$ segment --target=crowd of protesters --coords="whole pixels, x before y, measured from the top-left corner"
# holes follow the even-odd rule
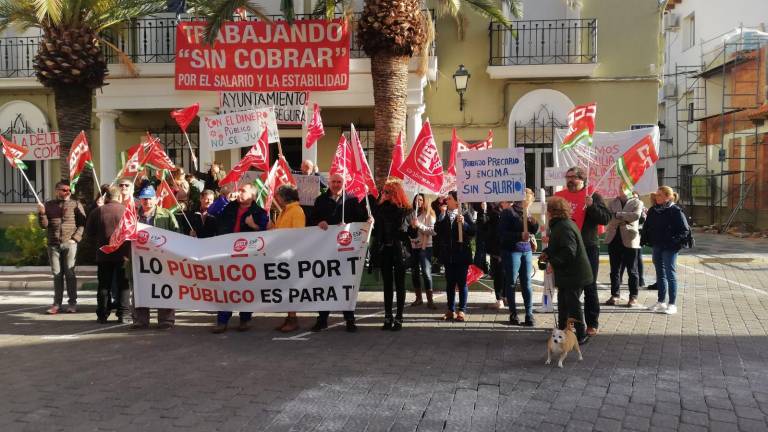
[[[128,204],[135,205],[138,222],[200,238],[232,233],[313,227],[324,230],[342,222],[375,222],[371,238],[369,265],[379,269],[383,287],[384,319],[382,330],[399,331],[403,326],[406,292],[406,273],[409,269],[416,300],[411,305],[437,309],[437,290],[443,287],[446,298],[443,321],[462,322],[467,320],[469,296],[467,279],[471,264],[481,268],[492,281],[495,300],[491,307],[497,309],[509,308],[509,325],[535,326],[532,286],[534,253],[539,251],[538,235],[546,246],[539,255],[542,271],[554,272],[561,329],[574,317],[580,344],[598,334],[600,309],[596,285],[599,268],[599,235],[604,232],[609,257],[611,294],[605,305],[617,306],[619,302],[623,273],[628,273],[629,307],[638,307],[638,289],[643,285],[641,245],[650,246],[657,276],[658,300],[652,311],[676,314],[676,258],[679,250],[692,242],[686,217],[676,202],[676,193],[664,185],[653,196],[649,210],[636,195],[628,197],[623,191],[608,203],[588,187],[584,170],[575,166],[566,173],[567,188],[546,200],[546,231],[540,232],[540,221],[529,212],[535,194],[526,188],[525,199],[515,202],[461,204],[454,190],[431,201],[419,192],[410,201],[400,181],[387,179],[377,200],[373,195],[362,201],[344,194],[344,177],[333,174],[327,181],[320,176],[321,192],[312,206],[300,205],[298,192],[293,186],[283,185],[274,194],[279,211],[272,215],[260,206],[255,185],[218,185],[226,174],[216,162],[207,173],[185,173],[180,169],[168,177],[177,205],[173,211],[158,205],[156,178],[125,178],[101,188],[101,195],[87,215],[80,203],[72,199],[68,182],[57,182],[55,198],[39,206],[39,223],[48,233],[48,254],[54,279],[54,301],[47,313],[76,312],[77,297],[75,257],[82,236],[89,236],[96,248],[107,245]],[[96,252],[97,274],[97,321],[105,324],[113,311],[119,323],[128,323],[136,330],[150,327],[149,308],[132,308],[131,253],[128,242],[112,253]],[[158,329],[171,329],[175,324],[174,309],[158,309]],[[227,332],[233,312],[217,312],[212,333]],[[290,311],[276,330],[287,333],[299,330],[297,314]],[[330,311],[320,311],[311,330],[317,332],[327,328]],[[354,310],[342,311],[348,332],[357,332]],[[252,313],[240,312],[237,331],[249,331]],[[319,175],[312,161],[304,161],[300,174]],[[519,320],[516,290],[522,293],[524,319]],[[445,284],[437,288],[432,277],[442,269]],[[68,296],[68,307],[62,308],[64,288]]]

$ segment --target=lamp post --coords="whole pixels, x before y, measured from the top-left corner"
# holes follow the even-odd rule
[[[467,89],[469,78],[472,76],[466,68],[461,63],[458,68],[453,75],[454,82],[456,90],[460,97],[460,111],[463,111],[464,103],[463,95]]]

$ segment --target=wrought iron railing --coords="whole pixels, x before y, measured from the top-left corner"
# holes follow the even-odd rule
[[[42,38],[41,36],[31,36],[27,37],[10,37],[0,38],[0,78],[10,78],[29,77],[34,76],[33,60],[38,50],[39,44]]]
[[[489,29],[490,45],[489,66],[496,66],[569,64],[588,64],[597,62],[597,19],[561,19],[559,20],[540,20],[514,21],[512,30],[496,22],[491,22]]]

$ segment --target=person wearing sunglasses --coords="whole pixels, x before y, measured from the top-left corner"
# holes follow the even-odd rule
[[[64,286],[66,286],[68,297],[67,313],[76,313],[77,295],[77,281],[75,271],[75,261],[78,243],[81,241],[86,220],[84,209],[81,203],[71,198],[71,190],[68,181],[62,180],[55,185],[55,198],[48,201],[44,204],[38,204],[38,219],[40,227],[46,230],[48,243],[47,249],[50,264],[54,279],[54,298],[52,306],[47,310],[47,314],[58,314],[62,308]]]

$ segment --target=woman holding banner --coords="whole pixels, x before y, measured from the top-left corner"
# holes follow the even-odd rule
[[[394,180],[388,180],[383,188],[379,204],[376,208],[374,216],[373,244],[371,248],[371,253],[377,261],[381,270],[384,287],[385,320],[382,329],[387,330],[398,331],[402,328],[403,312],[405,300],[405,272],[406,264],[410,257],[407,246],[409,240],[407,232],[408,227],[407,216],[410,212],[411,208],[401,183]],[[393,320],[392,308],[393,298],[393,281],[397,296],[397,302],[396,313]]]
[[[291,185],[281,185],[275,193],[275,199],[282,210],[272,229],[303,228],[306,226],[306,220],[304,212],[299,203],[299,194],[297,189]],[[296,312],[288,312],[287,316],[283,324],[275,329],[282,332],[292,332],[298,330],[299,328]]]
[[[459,322],[465,322],[468,297],[468,287],[466,282],[469,265],[472,261],[472,255],[470,245],[470,238],[476,233],[476,226],[470,213],[461,209],[456,191],[450,191],[445,204],[440,207],[441,211],[435,229],[440,240],[440,247],[439,256],[440,260],[445,267],[446,289],[448,310],[443,318],[447,321],[455,320]],[[459,299],[458,312],[455,303],[455,291],[458,287],[459,291]]]
[[[412,305],[417,306],[423,304],[421,285],[423,281],[429,309],[436,309],[433,300],[431,265],[433,246],[435,214],[422,193],[417,193],[412,201],[414,210],[410,217],[410,224],[409,233],[411,237],[411,245],[413,253],[411,264],[412,278],[416,299]]]

